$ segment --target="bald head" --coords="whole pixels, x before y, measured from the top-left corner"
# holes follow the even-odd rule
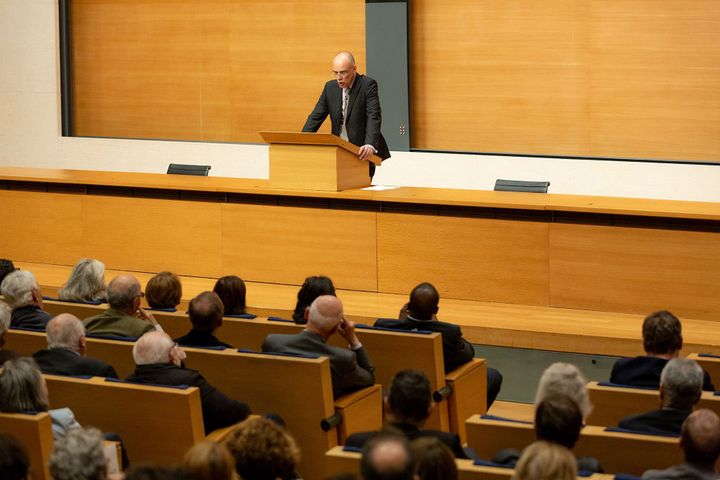
[[[145,334],[137,340],[133,348],[133,358],[137,366],[143,365],[167,363],[171,362],[171,357],[170,353],[174,346],[174,342],[166,333],[157,331],[152,331]]]
[[[335,332],[343,317],[343,307],[342,303],[337,297],[329,295],[323,295],[315,299],[309,308],[308,317],[308,327],[316,331],[325,336],[328,336]]]
[[[406,438],[401,437],[392,435],[394,436],[381,436],[369,441],[364,450],[361,461],[361,475],[364,480],[410,480],[414,478],[414,467]]]
[[[137,308],[141,294],[141,287],[139,282],[134,276],[128,275],[121,275],[113,279],[108,286],[107,293],[108,302],[111,308],[123,311],[133,311]]]
[[[49,349],[58,348],[67,348],[80,353],[84,353],[84,346],[85,330],[83,324],[78,318],[71,314],[65,313],[58,315],[49,321],[46,327],[48,347]]]
[[[355,77],[356,71],[355,59],[351,53],[346,51],[341,51],[333,58],[332,69],[340,88],[350,88],[352,85]]]
[[[438,310],[439,298],[439,294],[436,288],[431,283],[421,283],[412,290],[408,306],[409,314],[414,318],[420,320],[431,320]]]
[[[700,409],[690,414],[683,424],[682,429],[681,443],[685,456],[686,462],[712,470],[720,454],[720,417],[713,411],[706,409]]]

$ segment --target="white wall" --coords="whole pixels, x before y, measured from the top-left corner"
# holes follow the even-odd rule
[[[223,144],[185,142],[61,137],[60,115],[57,0],[0,0],[0,165],[122,171],[165,172],[168,162],[212,164],[211,176],[268,178],[267,148],[261,145]],[[720,166],[625,162],[446,154],[394,152],[391,160],[378,170],[374,183],[379,184],[449,188],[492,189],[496,178],[551,181],[551,193],[558,193],[712,201],[720,202]]]

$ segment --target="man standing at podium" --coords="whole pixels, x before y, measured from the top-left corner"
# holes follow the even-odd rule
[[[376,154],[383,160],[390,157],[389,149],[381,133],[381,109],[379,100],[377,82],[368,76],[357,73],[354,57],[350,52],[343,51],[336,55],[331,66],[336,79],[327,82],[314,109],[309,116],[302,130],[304,132],[316,132],[329,114],[331,118],[331,133],[361,147],[357,156],[362,160],[367,160],[372,154]],[[370,178],[374,175],[375,165],[369,162]]]

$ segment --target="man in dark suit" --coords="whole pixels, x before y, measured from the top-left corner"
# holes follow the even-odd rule
[[[362,160],[367,160],[372,154],[376,154],[383,160],[390,157],[389,149],[381,132],[381,111],[376,80],[357,73],[354,56],[349,52],[340,52],[334,57],[332,69],[336,79],[327,82],[314,109],[308,117],[302,132],[317,132],[329,113],[331,120],[331,133],[361,147],[357,156]],[[370,162],[370,178],[374,173],[375,165]]]
[[[232,346],[219,340],[213,333],[222,323],[224,308],[223,304],[219,296],[215,292],[207,291],[200,294],[190,301],[188,312],[192,328],[188,334],[175,340],[179,345],[191,347],[218,347],[233,348]]]
[[[181,361],[185,359],[185,352],[175,344],[165,332],[152,331],[143,335],[136,343],[133,349],[133,357],[137,367],[134,372],[126,380],[143,384],[149,384],[173,386],[185,385],[199,387],[205,432],[207,434],[217,429],[233,425],[247,418],[250,413],[250,409],[247,404],[238,401],[227,396],[208,383],[206,379],[198,371],[184,368]]]
[[[414,370],[404,370],[397,373],[393,378],[384,402],[385,413],[389,429],[396,430],[400,432],[410,440],[420,437],[436,437],[450,448],[457,458],[467,458],[462,448],[458,435],[452,433],[433,430],[423,430],[422,427],[432,412],[431,391],[429,382],[424,373]],[[346,446],[361,448],[380,432],[359,432],[349,436],[346,441]]]
[[[33,356],[41,371],[46,374],[77,376],[87,375],[104,377],[119,378],[113,367],[102,361],[85,357],[86,349],[86,343],[85,330],[81,321],[73,315],[65,313],[57,316],[48,322],[46,329],[47,335],[48,349],[44,349],[34,353]]]
[[[399,320],[389,319],[379,319],[375,322],[375,326],[380,327],[407,330],[425,330],[442,333],[444,365],[446,374],[474,358],[474,350],[471,344],[463,338],[460,327],[454,324],[438,321],[436,315],[439,309],[439,294],[436,288],[430,283],[421,283],[412,290],[409,303],[402,308]],[[498,370],[487,367],[487,404],[489,408],[499,393],[502,383],[502,376]]]
[[[619,426],[626,429],[651,433],[663,433],[680,435],[682,425],[701,397],[703,376],[703,372],[700,366],[693,360],[682,358],[675,358],[668,362],[662,372],[660,386],[660,397],[661,409],[627,417],[620,421]]]
[[[336,296],[324,295],[315,299],[305,314],[307,322],[305,329],[298,334],[269,334],[262,344],[262,351],[307,355],[320,355],[329,357],[332,379],[334,398],[359,389],[373,385],[375,380],[374,368],[367,353],[357,337],[354,322],[344,319],[342,302]],[[327,340],[336,332],[348,342],[349,349],[327,345]]]
[[[610,381],[618,384],[642,387],[658,388],[660,384],[660,375],[669,360],[678,357],[683,344],[681,324],[678,318],[668,311],[658,311],[647,316],[643,323],[642,331],[644,348],[646,355],[630,358],[625,358],[617,360],[612,369]],[[715,388],[707,372],[703,371],[703,390],[714,391]]]

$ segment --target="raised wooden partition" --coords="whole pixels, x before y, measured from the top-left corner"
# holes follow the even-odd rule
[[[717,388],[720,388],[720,355],[712,355],[697,353],[691,353],[686,357],[696,361],[701,367],[707,371]]]
[[[167,464],[180,462],[187,449],[197,442],[205,439],[199,391],[197,387],[177,388],[149,386],[110,381],[97,377],[87,379],[50,375],[44,375],[47,382],[51,408],[69,407],[81,425],[92,425],[104,431],[117,433],[123,438],[130,460],[138,463],[149,462]]]
[[[18,440],[27,451],[31,466],[33,479],[44,480],[51,480],[48,465],[53,446],[52,421],[48,413],[42,412],[35,414],[16,414],[0,413],[0,431],[10,434]]]
[[[589,382],[588,390],[593,408],[586,422],[593,425],[616,426],[622,418],[631,415],[642,413],[660,408],[660,402],[659,391],[635,388],[599,385],[598,382]],[[714,411],[720,415],[720,397],[708,392],[703,391],[696,408],[707,408]]]
[[[586,426],[582,429],[579,441],[573,451],[576,456],[590,456],[597,459],[607,473],[629,473],[640,476],[645,470],[653,468],[664,468],[682,463],[682,455],[678,445],[678,439],[660,436],[635,434],[606,431],[604,427]],[[509,421],[485,419],[476,414],[467,421],[468,446],[474,449],[482,459],[491,459],[500,449],[509,448],[520,450],[536,440],[533,424]]]
[[[326,133],[260,132],[261,138],[270,145],[269,159],[270,164],[269,187],[274,188],[285,188],[336,192],[349,189],[366,187],[370,185],[367,161],[380,165],[381,159],[373,154],[368,161],[361,160],[357,156],[359,147],[334,135]]]

